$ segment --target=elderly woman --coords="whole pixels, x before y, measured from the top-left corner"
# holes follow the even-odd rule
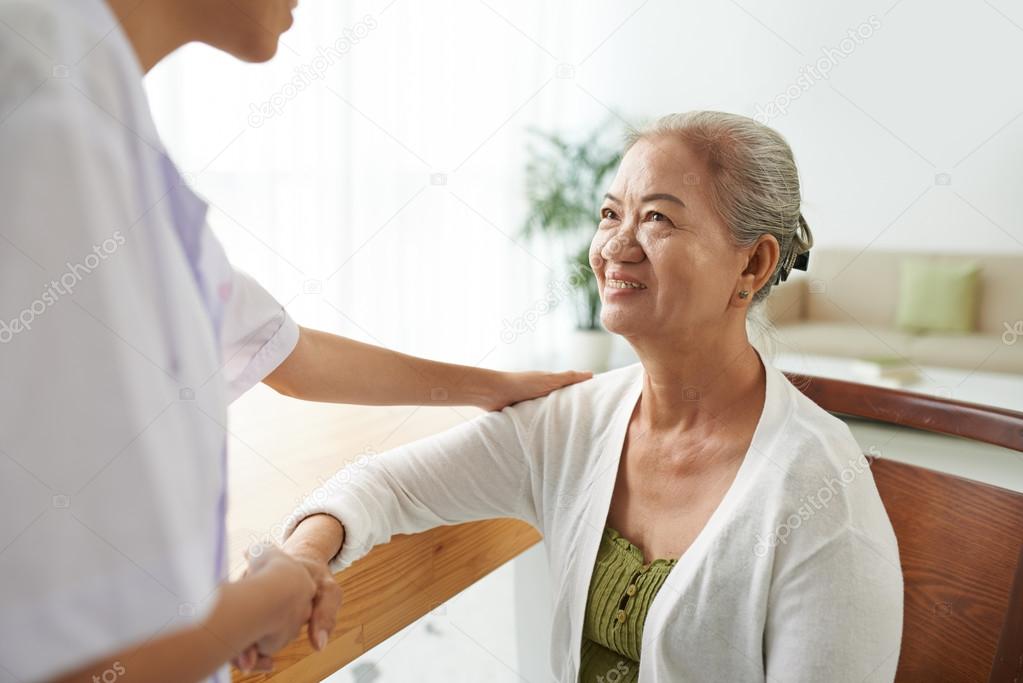
[[[866,462],[847,426],[805,397],[749,343],[746,320],[813,243],[801,211],[799,181],[790,147],[778,133],[746,117],[716,112],[692,112],[667,117],[632,139],[601,207],[590,255],[603,300],[602,321],[608,330],[627,338],[641,362],[476,419],[447,432],[380,455],[353,474],[345,489],[302,506],[290,525],[285,550],[305,561],[340,570],[395,534],[485,518],[514,516],[543,532],[555,591],[551,662],[558,682],[583,681],[892,681],[901,641],[903,586],[896,539]]]

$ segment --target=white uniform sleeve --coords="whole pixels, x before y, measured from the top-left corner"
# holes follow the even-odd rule
[[[221,350],[229,400],[233,401],[261,381],[284,361],[295,348],[299,335],[299,327],[279,302],[251,277],[242,271],[235,270],[232,278],[231,293],[226,303],[221,332]]]
[[[489,413],[444,432],[378,455],[368,456],[344,468],[308,497],[289,519],[284,534],[286,539],[302,519],[315,513],[328,513],[343,523],[346,537],[339,553],[330,564],[335,573],[366,554],[376,545],[388,542],[392,535],[420,532],[435,527],[491,518],[512,517],[539,527],[534,493],[531,436],[536,420],[548,399],[544,397]]]

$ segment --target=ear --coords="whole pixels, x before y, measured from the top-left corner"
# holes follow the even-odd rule
[[[737,283],[737,291],[746,290],[751,293],[744,301],[752,301],[753,296],[756,292],[767,284],[780,259],[780,248],[775,236],[766,234],[760,236],[756,242],[745,250],[747,254],[747,261]]]

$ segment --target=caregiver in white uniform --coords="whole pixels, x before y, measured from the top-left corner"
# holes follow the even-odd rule
[[[312,400],[374,404],[430,404],[432,389],[444,388],[447,403],[499,408],[584,378],[584,374],[499,373],[425,361],[298,326],[262,287],[232,267],[206,223],[206,206],[186,185],[158,139],[142,88],[142,76],[163,57],[187,42],[202,41],[249,61],[269,60],[292,18],[289,0],[0,0],[0,465],[0,681],[83,680],[195,681],[209,676],[227,681],[225,662],[245,651],[245,668],[281,647],[314,615],[308,634],[316,646],[333,620],[339,598],[332,580],[271,548],[259,556],[241,581],[226,584],[224,523],[227,404],[261,380],[283,393]]]

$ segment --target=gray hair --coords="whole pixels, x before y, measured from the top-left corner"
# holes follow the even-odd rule
[[[798,255],[809,252],[814,239],[800,208],[801,200],[799,178],[791,149],[783,137],[773,129],[748,117],[719,111],[691,111],[664,116],[648,128],[631,132],[627,138],[626,150],[640,140],[664,135],[682,138],[707,164],[711,173],[709,189],[715,208],[727,226],[736,245],[740,247],[751,246],[763,234],[773,235],[780,247],[779,262],[766,284],[754,293],[752,301],[758,303],[764,299],[778,279],[786,279]]]

